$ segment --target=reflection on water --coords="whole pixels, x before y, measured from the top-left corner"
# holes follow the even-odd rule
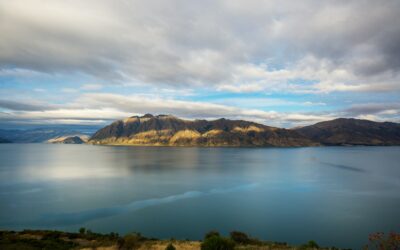
[[[0,145],[0,228],[14,229],[33,228],[50,228],[75,231],[82,226],[101,232],[115,231],[121,233],[139,231],[148,236],[200,239],[207,230],[214,229],[226,233],[232,230],[241,230],[260,238],[297,244],[313,239],[322,245],[358,248],[366,242],[369,232],[400,230],[399,218],[400,194],[400,147],[341,147],[281,149],[273,148],[179,148],[157,147],[114,147],[79,145],[14,144]]]

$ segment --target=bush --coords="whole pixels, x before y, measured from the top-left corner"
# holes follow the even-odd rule
[[[392,232],[387,235],[381,232],[369,235],[369,244],[364,247],[364,249],[400,249],[400,233]]]
[[[201,250],[233,250],[235,245],[234,241],[233,241],[230,239],[222,237],[218,235],[213,235],[215,236],[209,236],[207,239],[207,236],[201,245]]]
[[[319,246],[315,241],[311,240],[309,241],[305,244],[301,246],[301,248],[306,249],[312,248],[315,249],[313,248],[318,249],[319,247]]]
[[[176,249],[173,244],[169,243],[165,249],[166,250],[176,250]]]
[[[215,230],[211,230],[213,231],[208,231],[210,232],[206,233],[204,238],[206,239],[214,236],[220,236],[219,232]]]
[[[248,244],[252,241],[251,240],[245,233],[237,231],[232,231],[230,234],[230,238],[237,243],[242,244]]]
[[[129,234],[120,239],[118,243],[120,249],[126,250],[137,249],[141,246],[142,242],[145,239],[138,233],[132,233],[134,234]]]
[[[82,226],[79,230],[80,235],[81,234],[85,234],[86,233],[86,229],[83,227]]]
[[[114,232],[110,232],[112,233],[109,233],[109,237],[112,239],[118,239],[119,238],[119,234]]]

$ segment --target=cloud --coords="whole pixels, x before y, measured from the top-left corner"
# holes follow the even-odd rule
[[[319,1],[315,0],[296,1],[220,0],[191,1],[117,0],[111,3],[105,0],[69,1],[56,0],[45,2],[38,0],[25,1],[21,0],[7,1],[0,0],[0,34],[8,34],[0,39],[0,121],[5,122],[102,124],[131,115],[147,113],[167,113],[189,119],[203,118],[210,119],[224,117],[232,119],[246,119],[271,125],[287,127],[306,124],[338,117],[352,117],[399,121],[399,107],[393,100],[400,95],[400,25],[400,2],[396,0]],[[350,95],[353,106],[345,102]],[[277,113],[274,109],[287,111]]]
[[[79,92],[79,89],[73,88],[63,88],[62,87],[61,92],[68,93],[75,93]]]
[[[171,114],[183,119],[216,119],[223,118],[248,120],[272,126],[283,127],[290,127],[301,126],[342,117],[351,117],[379,121],[397,121],[400,114],[400,105],[396,103],[374,103],[354,104],[347,108],[335,110],[324,110],[317,112],[278,112],[271,110],[265,111],[264,107],[281,107],[285,106],[308,107],[320,106],[325,107],[326,103],[316,102],[297,102],[280,99],[264,98],[253,98],[249,99],[231,98],[222,99],[217,103],[178,100],[169,98],[162,98],[155,95],[124,95],[104,93],[87,93],[79,96],[73,101],[67,104],[43,104],[35,102],[0,100],[0,107],[8,111],[0,113],[0,123],[19,123],[38,124],[42,123],[59,124],[104,125],[116,120],[136,115],[142,115],[146,113],[161,114]]]
[[[308,0],[299,2],[287,1],[241,1],[237,0],[201,1],[114,1],[47,1],[0,1],[0,32],[5,35],[0,42],[0,71],[16,71],[24,73],[35,72],[50,74],[65,74],[76,73],[90,75],[107,84],[112,83],[138,82],[157,86],[168,85],[177,88],[184,86],[207,86],[223,91],[237,92],[282,91],[301,93],[325,93],[337,91],[399,91],[400,69],[400,25],[400,2],[395,0],[326,1]],[[298,79],[312,82],[312,84],[292,83]]]
[[[99,84],[85,84],[81,86],[80,89],[83,90],[99,90],[103,88],[103,86]]]
[[[121,119],[135,115],[141,115],[146,113],[161,114],[171,114],[181,118],[190,119],[217,119],[221,118],[250,120],[272,126],[288,126],[314,122],[330,119],[335,116],[326,115],[285,113],[278,113],[274,111],[265,111],[260,109],[242,108],[235,106],[204,102],[186,101],[171,99],[160,98],[155,96],[129,95],[125,96],[123,95],[100,93],[88,93],[80,96],[71,103],[62,105],[49,105],[49,108],[43,107],[37,108],[22,102],[15,102],[8,106],[11,111],[4,113],[0,113],[0,121],[4,123],[8,122],[35,123],[39,122],[46,123],[77,124],[105,124],[117,119]]]
[[[17,111],[39,111],[50,110],[56,108],[52,105],[48,105],[41,103],[34,102],[32,103],[15,101],[11,100],[1,100],[0,98],[0,108]]]
[[[264,88],[262,85],[256,84],[245,84],[237,86],[233,85],[221,85],[217,87],[217,90],[220,91],[224,91],[237,93],[256,92],[264,90]]]
[[[354,104],[347,108],[342,111],[343,116],[351,117],[355,117],[360,119],[364,119],[376,121],[392,121],[399,122],[400,108],[400,103],[365,103],[361,104]]]

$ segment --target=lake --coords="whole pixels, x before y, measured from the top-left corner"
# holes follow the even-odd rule
[[[207,231],[214,229],[226,234],[233,230],[239,230],[261,239],[300,244],[312,239],[324,246],[333,246],[360,249],[368,240],[368,234],[379,231],[400,230],[400,147],[332,147],[288,148],[190,148],[168,147],[130,147],[74,145],[28,144],[0,144],[0,228],[18,230],[26,228],[35,229],[55,229],[76,231],[83,226],[97,232],[107,233],[113,231],[121,234],[137,231],[147,236],[160,238],[201,239]]]

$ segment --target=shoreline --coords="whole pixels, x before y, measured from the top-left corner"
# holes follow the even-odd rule
[[[13,249],[27,249],[31,250],[42,249],[50,249],[55,250],[59,249],[110,250],[128,249],[151,250],[177,249],[188,250],[213,249],[222,249],[226,250],[237,249],[267,250],[265,249],[296,250],[316,249],[331,250],[338,250],[341,248],[331,247],[320,247],[316,242],[311,240],[301,245],[290,245],[285,242],[278,242],[262,240],[251,237],[242,232],[234,231],[227,237],[221,235],[216,231],[211,231],[206,234],[203,240],[191,240],[165,239],[149,238],[144,236],[139,233],[132,233],[121,236],[117,233],[110,233],[106,234],[96,233],[81,227],[78,233],[53,230],[30,230],[26,229],[21,231],[4,230],[0,230],[0,249],[4,250]],[[220,244],[224,248],[215,248],[215,243]],[[214,244],[213,248],[207,248],[207,244]]]

